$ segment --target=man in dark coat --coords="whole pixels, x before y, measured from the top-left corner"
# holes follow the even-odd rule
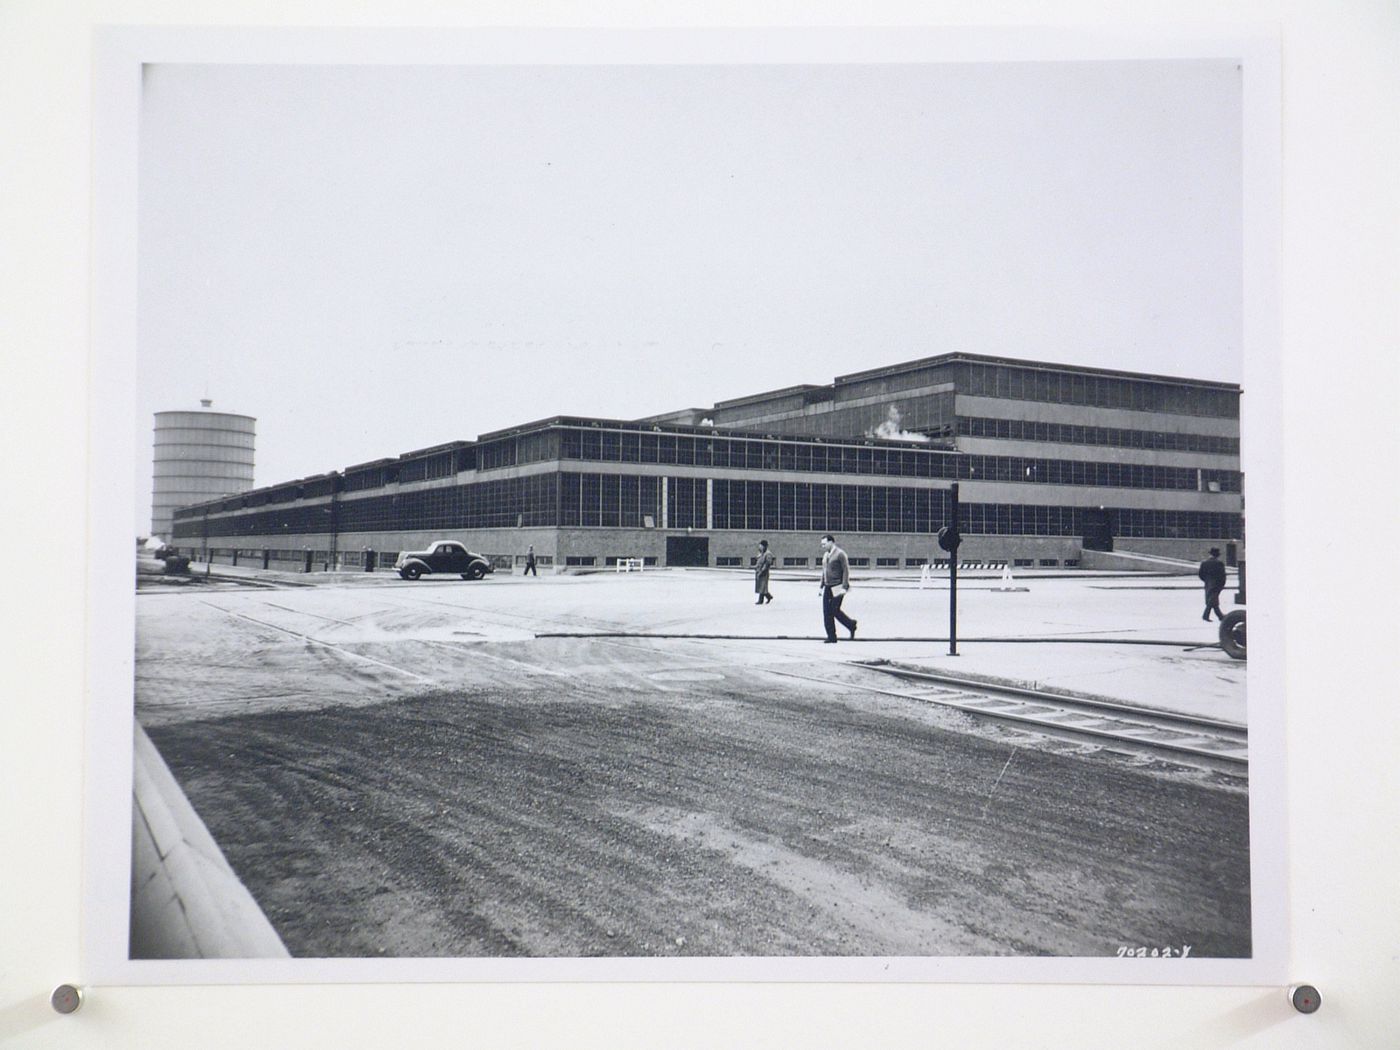
[[[1211,612],[1214,611],[1218,619],[1223,620],[1224,616],[1219,606],[1219,597],[1226,584],[1226,568],[1220,560],[1220,549],[1211,548],[1207,559],[1200,564],[1198,571],[1199,578],[1203,581],[1205,590],[1205,609],[1202,616],[1203,620],[1209,621]]]
[[[835,622],[839,622],[849,630],[851,639],[855,637],[858,621],[846,615],[840,607],[850,585],[850,570],[847,555],[836,543],[832,534],[822,536],[821,545],[823,552],[821,586],[824,626],[826,634],[825,643],[832,644],[837,642]]]
[[[766,540],[760,540],[758,546],[759,552],[754,566],[755,578],[755,591],[758,597],[755,604],[761,605],[772,600],[772,596],[769,592],[769,584],[770,572],[776,561],[775,555],[770,551]]]
[[[537,561],[533,545],[530,545],[527,550],[525,567],[523,575],[533,575],[538,576],[537,569]]]

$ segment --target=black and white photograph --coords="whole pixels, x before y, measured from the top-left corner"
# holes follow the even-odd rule
[[[492,978],[1064,979],[1207,984],[1278,963],[1272,817],[1277,703],[1247,645],[1248,584],[1272,594],[1271,519],[1277,496],[1270,346],[1250,325],[1251,304],[1270,295],[1250,193],[1278,138],[1250,130],[1249,48],[967,49],[837,35],[600,41],[561,31],[533,50],[510,37],[498,58],[348,60],[159,59],[140,64],[139,102],[112,153],[130,160],[129,386],[115,402],[130,473],[105,483],[134,525],[122,539],[135,588],[106,597],[131,624],[103,717],[130,776],[130,822],[106,820],[105,876],[130,894],[108,906],[118,972],[274,974],[292,979],[432,973]]]

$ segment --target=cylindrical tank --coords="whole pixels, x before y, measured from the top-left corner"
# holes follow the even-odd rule
[[[211,411],[212,402],[204,399],[201,411],[168,411],[155,413],[152,515],[152,535],[168,540],[171,535],[173,513],[176,508],[250,490],[254,483],[255,417]]]

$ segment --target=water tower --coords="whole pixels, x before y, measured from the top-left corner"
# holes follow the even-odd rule
[[[151,534],[167,541],[171,538],[173,513],[176,508],[250,490],[254,483],[255,417],[211,411],[212,401],[203,399],[200,411],[168,411],[155,413],[153,485]]]

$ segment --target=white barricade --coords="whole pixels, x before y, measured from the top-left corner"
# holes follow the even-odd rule
[[[1003,570],[999,586],[992,588],[993,591],[1000,592],[1028,592],[1029,588],[1024,586],[1016,586],[1009,563],[1003,563]]]

